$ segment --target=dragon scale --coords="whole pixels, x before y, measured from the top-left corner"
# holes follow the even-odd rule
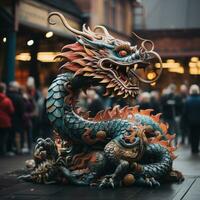
[[[138,39],[141,40],[141,46],[133,46],[128,42],[117,39],[110,35],[106,28],[102,26],[96,26],[93,31],[84,25],[82,31],[72,28],[61,14],[54,12],[50,14],[48,19],[50,24],[56,24],[50,19],[53,17],[59,17],[65,27],[77,36],[77,42],[64,46],[61,52],[56,58],[60,61],[62,73],[58,75],[49,88],[46,106],[48,117],[56,133],[56,137],[54,140],[49,138],[44,139],[39,138],[35,147],[34,154],[34,160],[29,173],[20,177],[25,180],[43,183],[53,183],[58,182],[75,184],[76,185],[95,185],[101,188],[135,185],[148,186],[159,186],[161,181],[167,180],[174,181],[182,181],[183,177],[180,172],[173,170],[172,164],[175,157],[173,153],[175,149],[172,144],[172,141],[175,136],[168,133],[168,125],[160,120],[160,114],[152,115],[152,109],[140,110],[137,106],[120,108],[116,106],[100,112],[92,119],[84,113],[80,113],[76,108],[76,100],[81,90],[85,90],[91,86],[102,86],[105,90],[105,95],[123,98],[133,98],[137,96],[139,89],[138,83],[140,81],[148,84],[156,81],[159,77],[162,71],[162,61],[158,53],[154,52],[154,45],[152,41],[141,38],[135,34]],[[153,71],[156,76],[151,80],[146,79],[146,70]],[[159,69],[154,67],[155,62],[161,63]],[[147,42],[151,48],[147,48]],[[141,74],[141,69],[144,70]]]

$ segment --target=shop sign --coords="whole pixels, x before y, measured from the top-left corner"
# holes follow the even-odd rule
[[[49,25],[48,21],[47,23],[48,14],[53,11],[58,11],[48,8],[42,4],[40,6],[32,4],[31,2],[29,3],[30,2],[21,1],[19,7],[19,22],[22,24],[32,27],[42,30],[46,31],[50,31],[50,30],[60,35],[67,36],[71,35],[71,34],[63,25],[60,20],[56,17],[53,18],[53,19],[56,23],[56,25]],[[76,29],[80,29],[80,27],[78,23],[70,19],[69,20],[69,16],[67,16],[63,13],[62,13],[66,18],[67,19],[69,24]]]

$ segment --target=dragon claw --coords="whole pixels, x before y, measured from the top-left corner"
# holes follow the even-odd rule
[[[152,186],[159,187],[160,185],[160,183],[153,178],[150,179],[152,183]]]
[[[42,138],[38,138],[37,141],[37,143],[34,150],[34,156],[37,161],[41,161],[47,159],[45,158],[50,157],[51,159],[56,157],[57,154],[57,150],[55,145],[53,141],[49,138],[44,139]]]
[[[115,186],[114,182],[112,178],[110,178],[109,181],[113,189],[115,188]]]
[[[114,189],[116,186],[117,185],[113,178],[110,176],[105,176],[101,182],[99,186],[99,188],[109,188],[110,187]]]
[[[136,184],[143,186],[152,187],[156,187],[160,186],[160,183],[156,180],[154,180],[156,179],[152,177],[148,178],[147,177],[145,178],[140,177],[136,182]]]

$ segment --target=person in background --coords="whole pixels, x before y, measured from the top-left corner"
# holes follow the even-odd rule
[[[151,109],[151,101],[150,103],[151,97],[149,92],[145,92],[141,93],[138,97],[138,104],[140,107],[139,108],[143,110],[147,109]]]
[[[11,99],[6,96],[6,86],[4,83],[0,83],[0,138],[0,155],[5,155],[7,152],[7,146],[8,138],[11,126],[12,126],[12,118],[11,116],[14,112],[14,107],[12,102]]]
[[[112,107],[112,104],[116,102],[112,101],[114,100],[114,98],[110,98],[106,96],[104,96],[105,92],[105,88],[104,88],[100,86],[96,86],[95,88],[97,93],[101,99],[105,108]]]
[[[188,87],[184,84],[183,83],[180,87],[180,115],[181,113],[180,123],[179,128],[180,126],[181,142],[182,145],[185,144],[185,140],[187,135],[189,135],[188,132],[189,132],[187,124],[184,122],[183,117],[183,111],[186,100],[188,96]]]
[[[14,147],[17,148],[15,149],[16,153],[21,153],[21,148],[23,140],[22,138],[24,129],[24,123],[23,118],[24,120],[24,114],[25,110],[24,101],[21,93],[20,92],[20,86],[18,82],[14,81],[12,82],[10,82],[8,90],[8,97],[12,100],[14,107],[15,111],[12,116],[12,126],[11,133],[9,136],[9,140],[8,147],[10,152],[9,153],[11,156],[13,153]]]
[[[27,93],[29,97],[30,98],[31,98],[33,102],[36,106],[35,107],[34,112],[32,112],[32,132],[33,140],[36,140],[39,136],[39,120],[38,118],[39,114],[38,107],[37,103],[40,98],[41,95],[40,94],[39,90],[37,90],[35,85],[35,81],[33,77],[29,76],[26,83],[26,87]]]
[[[27,92],[25,87],[22,93],[24,102],[24,132],[21,144],[22,152],[25,153],[30,153],[32,149],[32,118],[34,115],[34,113],[36,105],[34,102],[33,98]]]
[[[151,91],[150,94],[151,98],[150,101],[151,107],[154,111],[153,110],[152,114],[155,115],[161,112],[160,103],[160,96],[159,92],[154,90],[155,91]]]
[[[87,94],[85,92],[81,91],[79,94],[79,96],[77,104],[78,107],[80,112],[86,112],[87,110]]]
[[[169,133],[172,134],[176,133],[177,136],[178,134],[178,126],[176,118],[177,117],[179,112],[178,110],[179,102],[176,93],[176,85],[174,84],[170,84],[164,91],[163,95],[161,97],[161,107],[163,115],[162,116],[165,122],[167,122],[169,125]],[[178,138],[176,136],[175,140],[175,144],[176,146],[178,142]]]
[[[33,97],[35,101],[38,101],[40,97],[40,93],[38,89],[37,91],[35,84],[35,81],[33,77],[29,76],[26,83],[27,91],[29,95]]]
[[[125,99],[121,98],[117,98],[113,97],[115,98],[111,98],[109,103],[108,106],[109,107],[120,106],[118,107],[122,108],[126,106],[127,106],[127,101]]]
[[[188,124],[190,134],[190,138],[191,150],[192,154],[197,154],[199,151],[200,130],[200,119],[199,115],[200,109],[200,91],[199,86],[194,84],[190,87],[189,92],[190,95],[186,100],[183,113],[184,120],[186,124]]]
[[[94,117],[98,112],[104,109],[104,105],[102,100],[98,94],[97,93],[95,89],[96,88],[92,88],[88,90],[87,91],[87,101],[88,109],[86,109],[90,111],[90,117]]]

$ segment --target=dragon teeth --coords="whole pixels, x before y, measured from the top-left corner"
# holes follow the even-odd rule
[[[116,86],[116,84],[111,82],[112,83],[110,83],[105,87],[108,88],[112,88]]]
[[[137,69],[138,65],[139,64],[134,64],[134,71]]]
[[[129,96],[127,92],[123,97],[123,98],[127,98]]]
[[[117,86],[115,86],[114,91],[121,89]]]
[[[126,66],[126,72],[127,74],[130,69],[129,65],[127,68]]]
[[[128,81],[127,79],[124,83],[127,85]]]
[[[117,66],[116,68],[118,71],[119,67],[119,66]]]
[[[87,95],[87,89],[83,88],[85,89],[82,89],[82,92],[85,94],[83,95]]]
[[[120,90],[117,94],[119,96],[123,94],[124,92]]]
[[[119,86],[122,91],[123,89],[125,88],[121,85]]]
[[[115,83],[117,83],[116,79],[112,79],[111,81]]]
[[[89,67],[85,67],[81,70],[88,72],[93,72],[95,70],[93,68]]]
[[[105,76],[101,75],[96,74],[94,77],[94,78],[99,79],[105,78],[103,77]]]
[[[94,76],[90,73],[86,73],[88,72],[84,73],[84,76],[89,76],[87,77],[92,76]]]
[[[106,78],[104,78],[104,79],[99,82],[102,83],[106,83],[110,82],[110,80]]]

